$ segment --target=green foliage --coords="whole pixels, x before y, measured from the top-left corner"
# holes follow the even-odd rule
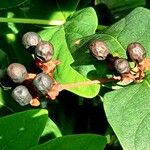
[[[87,8],[73,14],[71,17],[69,17],[64,25],[48,29],[41,32],[41,37],[46,40],[50,40],[54,46],[55,51],[54,58],[62,61],[61,62],[61,63],[56,69],[55,77],[58,82],[63,83],[72,83],[84,81],[87,81],[88,79],[80,74],[71,67],[70,68],[70,64],[74,62],[74,60],[69,51],[75,51],[73,50],[77,48],[75,44],[77,40],[85,36],[89,36],[89,35],[94,33],[96,29],[97,25],[97,18],[95,13],[93,9],[91,8]],[[71,89],[69,90],[81,96],[90,98],[93,97],[98,94],[99,89],[99,85],[90,86],[82,88]],[[88,20],[92,21],[89,24]],[[80,21],[81,19],[82,17],[82,21]],[[57,39],[62,39],[60,40]]]
[[[50,141],[46,143],[41,145],[34,148],[31,148],[31,150],[48,150],[46,149],[55,150],[78,150],[76,149],[81,150],[95,150],[100,149],[98,150],[103,150],[106,144],[107,140],[103,136],[91,134],[79,134],[81,135],[77,135],[65,136],[61,138],[57,138]]]
[[[33,110],[29,111],[23,112],[9,116],[4,117],[0,119],[0,138],[1,136],[0,143],[0,149],[14,150],[15,149],[27,149],[33,146],[37,145],[39,138],[44,128],[47,118],[47,111],[45,110]]]
[[[21,39],[23,34],[28,31],[34,31],[39,33],[43,40],[50,41],[53,45],[55,50],[53,60],[60,60],[61,64],[57,65],[54,75],[57,82],[63,84],[82,82],[90,81],[90,80],[110,77],[114,76],[115,72],[109,69],[105,61],[98,61],[89,53],[89,43],[95,39],[100,39],[106,43],[111,53],[115,56],[127,58],[126,49],[129,43],[134,42],[138,42],[145,46],[147,57],[150,57],[150,46],[149,42],[150,36],[150,10],[142,7],[136,8],[137,6],[145,6],[149,7],[146,0],[130,0],[125,1],[119,0],[89,0],[74,0],[66,1],[56,0],[52,1],[32,0],[26,0],[22,1],[18,0],[12,1],[5,0],[0,2],[0,28],[3,29],[0,33],[0,80],[4,77],[7,66],[11,62],[19,62],[25,65],[32,72],[34,67],[32,55],[27,53],[21,44]],[[48,111],[43,109],[27,110],[32,109],[30,106],[24,107],[19,106],[11,97],[11,90],[6,90],[0,89],[0,149],[11,150],[27,149],[34,150],[60,149],[71,150],[90,150],[105,149],[107,142],[109,147],[119,146],[118,141],[124,150],[149,150],[150,146],[149,142],[150,132],[149,126],[150,120],[149,112],[150,100],[149,96],[150,88],[150,75],[147,71],[143,82],[123,86],[113,82],[106,85],[100,84],[69,89],[68,91],[72,93],[73,97],[69,98],[69,103],[67,104],[67,93],[65,98],[61,93],[56,102],[49,102],[46,108]],[[110,128],[106,122],[108,129],[102,132],[98,130],[91,130],[91,124],[95,127],[99,120],[104,124],[102,108],[96,122],[93,123],[89,118],[96,118],[89,106],[91,104],[95,111],[102,103],[101,98],[103,99],[104,109],[108,121],[113,130],[109,131]],[[104,12],[100,9],[108,11],[109,24],[121,18],[122,19],[106,27],[105,24],[101,24],[102,20],[101,15]],[[81,123],[84,119],[88,121],[83,125],[86,129],[82,131],[77,130]],[[118,139],[112,139],[114,131]],[[96,135],[99,134],[106,134],[109,139],[104,136]],[[77,134],[75,133],[95,133],[95,134]],[[80,115],[83,116],[82,120],[78,120]],[[128,12],[135,8],[131,13]],[[91,97],[91,101],[87,100]],[[95,9],[97,10],[97,15]]]
[[[143,149],[148,150],[150,146],[149,140],[150,134],[149,130],[150,116],[149,114],[150,100],[149,94],[150,90],[150,76],[148,75],[146,79],[141,83],[133,85],[111,92],[106,94],[104,98],[104,104],[106,113],[108,120],[115,132],[121,143],[124,150],[126,150],[130,149],[134,150],[138,149],[139,150]]]
[[[88,135],[77,135],[60,138],[57,138],[45,144],[38,146],[37,147],[40,135],[42,134],[43,137],[46,132],[48,133],[53,132],[54,135],[55,133],[55,137],[57,137],[61,136],[61,135],[53,121],[49,120],[48,120],[46,128],[43,133],[42,132],[45,126],[46,122],[48,118],[46,110],[40,110],[36,109],[38,110],[32,110],[14,114],[9,116],[3,117],[0,120],[0,147],[1,149],[10,150],[18,150],[20,149],[25,150],[30,148],[32,149],[64,149],[64,148],[69,150],[72,146],[72,149],[80,149],[83,147],[88,147],[85,149],[91,149],[91,148],[96,150],[98,146],[102,150],[106,144],[106,138],[98,135],[86,134]],[[32,146],[33,147],[36,146],[35,148],[31,148]],[[65,143],[68,142],[69,144]]]
[[[48,118],[45,128],[42,134],[43,137],[49,135],[51,135],[53,137],[61,137],[62,135],[59,129],[53,121],[49,118]]]
[[[148,10],[144,8],[138,8],[133,11],[127,16],[111,26],[102,33],[100,34],[94,34],[90,36],[84,38],[78,48],[74,51],[72,55],[74,56],[75,62],[71,65],[75,68],[82,74],[85,76],[89,75],[91,73],[92,78],[95,78],[109,76],[114,73],[108,69],[105,62],[101,62],[101,63],[92,58],[92,57],[89,52],[88,47],[88,43],[93,39],[99,39],[105,41],[108,46],[111,53],[115,56],[126,58],[126,49],[128,44],[134,42],[138,42],[142,44],[146,49],[148,58],[150,55],[150,51],[147,51],[150,49],[149,40],[150,36],[149,31],[149,24],[150,14],[149,10]],[[138,25],[138,30],[137,28]]]

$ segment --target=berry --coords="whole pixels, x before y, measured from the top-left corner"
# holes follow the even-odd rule
[[[48,93],[52,86],[53,82],[49,75],[44,73],[40,73],[34,78],[33,83],[33,84],[38,93],[44,95]]]
[[[34,32],[27,32],[27,33],[23,35],[22,39],[22,43],[26,49],[33,47],[35,47],[41,40],[40,36],[36,33]]]
[[[90,51],[94,57],[98,59],[99,60],[105,60],[107,56],[109,53],[108,47],[107,46],[104,42],[99,40],[94,40],[96,41],[91,42],[89,46]]]
[[[21,106],[28,105],[32,99],[32,97],[28,90],[25,86],[21,85],[17,86],[12,92],[12,96],[14,99],[14,100],[18,102]]]
[[[7,73],[10,78],[11,78],[14,83],[22,83],[26,78],[28,74],[26,69],[24,65],[17,63],[13,63],[9,65],[7,69]]]
[[[129,64],[127,60],[122,58],[119,58],[115,60],[114,65],[114,66],[118,73],[122,74],[127,73],[129,73],[130,69]]]
[[[54,49],[52,44],[46,41],[43,41],[39,43],[38,44],[35,49],[35,57],[41,61],[43,62],[47,62],[52,59],[52,54],[53,56]]]
[[[127,54],[129,58],[130,60],[131,58],[131,60],[139,63],[143,61],[143,60],[146,56],[146,52],[144,48],[140,43],[135,42],[130,44],[129,44],[127,48]]]

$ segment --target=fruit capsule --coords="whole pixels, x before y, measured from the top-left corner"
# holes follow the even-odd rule
[[[19,63],[13,63],[9,65],[7,69],[7,73],[10,78],[11,78],[14,83],[22,83],[26,78],[28,74],[26,69],[25,66]]]
[[[129,44],[127,48],[127,54],[130,60],[134,61],[139,63],[143,61],[143,60],[146,56],[146,52],[144,48],[140,43],[135,42],[130,44]]]
[[[118,73],[122,74],[127,73],[129,73],[130,69],[130,68],[129,64],[127,60],[122,58],[119,58],[115,60],[114,65],[114,66]]]
[[[33,83],[33,84],[35,88],[38,93],[44,95],[48,93],[52,86],[53,82],[49,75],[44,73],[40,73],[34,78]]]
[[[34,32],[28,32],[24,34],[22,38],[22,43],[26,49],[30,48],[31,47],[36,46],[41,40],[40,36],[36,33]]]
[[[107,46],[104,42],[99,40],[94,40],[96,41],[91,42],[89,46],[90,51],[94,57],[98,59],[99,60],[105,60],[107,56],[109,53],[108,47]]]
[[[32,97],[28,90],[25,86],[21,85],[17,86],[12,92],[12,96],[14,100],[18,102],[21,106],[28,105],[32,99]]]
[[[47,62],[52,59],[53,53],[54,53],[54,49],[52,44],[46,41],[43,41],[39,42],[35,49],[35,58],[36,58],[41,61],[43,62]]]

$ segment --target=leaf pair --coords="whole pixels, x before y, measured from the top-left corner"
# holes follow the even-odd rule
[[[77,135],[60,137],[61,136],[61,134],[54,122],[50,120],[48,120],[48,115],[46,110],[40,110],[36,109],[38,110],[32,110],[14,114],[14,115],[4,117],[0,118],[0,149],[11,150],[17,150],[21,149],[24,150],[28,149],[35,150],[40,150],[47,149],[54,150],[58,149],[65,150],[71,150],[82,149],[86,147],[86,150],[97,150],[97,148],[101,149],[102,150],[106,144],[106,138],[101,136],[92,134],[82,135]],[[56,136],[54,137],[59,137],[59,138],[54,139],[44,144],[38,145],[41,135],[44,135],[48,133],[52,133]],[[49,122],[47,125],[45,131],[44,129],[47,121]]]

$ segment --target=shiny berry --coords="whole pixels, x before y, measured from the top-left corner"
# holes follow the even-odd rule
[[[13,63],[9,65],[7,69],[7,73],[10,78],[11,78],[14,83],[22,83],[26,78],[28,74],[26,69],[25,66],[19,63]]]
[[[23,35],[22,39],[22,43],[26,49],[30,48],[31,47],[36,46],[41,40],[40,36],[36,33],[34,32],[27,32],[27,33]]]
[[[38,93],[43,95],[47,94],[50,89],[51,89],[53,82],[49,75],[44,73],[42,73],[38,74],[35,78],[34,77],[33,84]]]
[[[115,60],[114,65],[114,66],[118,73],[122,74],[127,73],[129,73],[130,69],[130,68],[129,64],[127,60],[122,58],[119,58]]]
[[[146,53],[145,48],[139,43],[135,42],[130,44],[129,44],[127,48],[127,54],[130,60],[131,59],[132,61],[139,62],[137,63],[144,61],[142,60],[146,57]]]
[[[98,59],[99,60],[105,60],[107,56],[109,53],[108,47],[107,46],[104,42],[99,40],[94,40],[96,41],[91,42],[89,46],[90,51],[94,57]]]
[[[14,100],[18,102],[21,106],[28,105],[32,99],[32,97],[28,90],[25,86],[21,85],[17,86],[12,92],[12,96]]]
[[[46,41],[42,41],[40,42],[39,42],[35,49],[35,58],[36,58],[43,62],[47,62],[47,61],[51,60],[54,52],[54,49],[52,44]]]

